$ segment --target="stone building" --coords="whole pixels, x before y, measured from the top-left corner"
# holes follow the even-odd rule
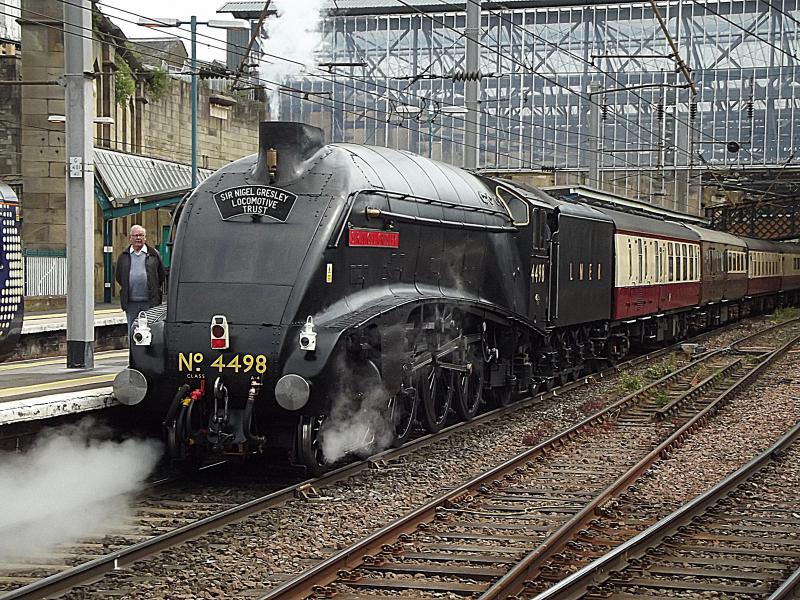
[[[29,253],[63,253],[66,238],[64,124],[53,120],[53,115],[65,115],[64,87],[59,82],[64,73],[63,2],[56,0],[21,0],[21,53],[14,57],[0,57],[1,78],[41,82],[41,85],[4,86],[0,111],[0,139],[9,141],[0,150],[0,178],[15,186],[22,200],[23,246]],[[188,166],[191,152],[191,87],[188,75],[174,74],[186,52],[181,43],[155,48],[151,41],[130,40],[94,6],[93,25],[95,116],[112,117],[115,123],[95,125],[95,147],[181,163]],[[257,150],[259,121],[266,117],[264,103],[239,93],[235,97],[200,79],[198,109],[198,166],[213,170]],[[104,272],[103,249],[111,237],[114,257],[127,243],[127,232],[134,223],[147,227],[149,242],[158,247],[168,231],[171,216],[167,209],[148,210],[115,218],[103,238],[104,217],[112,214],[97,205],[95,251],[96,273]],[[96,278],[97,300],[103,299],[103,276]]]

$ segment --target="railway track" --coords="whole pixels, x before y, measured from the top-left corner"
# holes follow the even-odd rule
[[[598,509],[610,499],[623,493],[655,463],[698,427],[733,394],[741,390],[800,339],[800,325],[793,323],[771,329],[772,349],[744,350],[737,349],[765,335],[761,333],[740,340],[733,349],[713,351],[617,402],[589,419],[426,505],[265,595],[265,600],[313,597],[359,598],[390,594],[418,596],[448,592],[485,599],[509,597],[531,586],[551,558],[590,532]],[[615,545],[637,531],[622,531],[607,544]],[[674,414],[687,421],[664,418]]]
[[[536,600],[556,600],[579,598],[609,598],[619,600],[653,597],[692,597],[715,596],[780,599],[796,598],[800,585],[800,513],[797,508],[800,495],[800,422],[793,429],[766,451],[715,486],[635,537],[627,541],[545,592],[536,596]]]
[[[589,379],[573,383],[530,400],[488,413],[468,424],[460,424],[433,436],[426,436],[403,447],[342,468],[318,479],[306,481],[239,504],[234,497],[229,497],[227,502],[203,502],[202,498],[181,492],[178,498],[157,500],[152,498],[145,503],[152,504],[153,514],[142,510],[137,523],[122,527],[112,536],[99,541],[91,541],[60,555],[51,555],[51,564],[22,564],[1,566],[0,586],[5,587],[3,598],[39,598],[52,595],[97,578],[103,574],[232,522],[242,519],[249,515],[283,503],[297,496],[316,496],[318,490],[335,482],[345,480],[357,473],[417,450],[462,428],[479,426],[483,423],[499,418],[526,405],[584,385]],[[651,354],[636,358],[619,366],[621,368],[650,361],[667,353],[671,349],[664,349]],[[696,372],[690,369],[683,377]]]

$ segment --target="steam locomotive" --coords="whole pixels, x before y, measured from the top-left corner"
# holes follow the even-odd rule
[[[19,201],[13,189],[0,182],[0,360],[6,358],[14,349],[21,333],[23,317],[23,283],[22,250],[20,231]]]
[[[225,166],[203,182],[178,208],[167,303],[142,314],[134,331],[129,367],[115,381],[115,395],[138,414],[158,416],[172,457],[189,465],[212,453],[243,456],[271,447],[286,448],[294,461],[317,473],[341,454],[405,442],[417,423],[434,433],[454,417],[469,420],[485,405],[506,405],[517,395],[544,390],[624,358],[634,344],[682,339],[691,330],[707,328],[797,300],[800,283],[800,247],[748,239],[668,221],[565,201],[510,181],[486,177],[401,151],[348,144],[324,144],[321,130],[299,123],[263,122],[258,153]]]

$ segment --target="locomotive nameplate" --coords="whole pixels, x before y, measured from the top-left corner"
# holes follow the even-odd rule
[[[399,232],[365,229],[359,229],[349,228],[348,245],[351,247],[372,247],[395,248],[399,248]]]
[[[246,215],[254,215],[271,217],[281,222],[285,222],[298,196],[283,189],[262,185],[253,185],[249,186],[238,186],[224,190],[212,195],[220,213],[222,220],[227,220],[237,216]]]

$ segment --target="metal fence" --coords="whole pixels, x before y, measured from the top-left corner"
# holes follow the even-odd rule
[[[65,250],[23,249],[25,286],[25,296],[47,296],[66,295],[67,289],[67,262]]]

